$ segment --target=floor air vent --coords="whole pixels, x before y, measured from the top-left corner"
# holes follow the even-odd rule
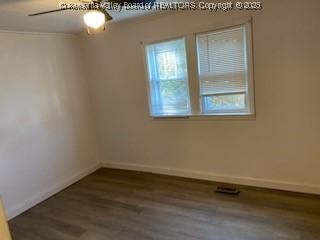
[[[233,195],[238,195],[240,194],[240,190],[234,187],[228,187],[222,186],[218,186],[216,190],[216,193],[224,194]]]

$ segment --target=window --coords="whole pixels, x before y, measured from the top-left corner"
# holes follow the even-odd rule
[[[149,82],[150,110],[152,116],[179,116],[202,115],[249,115],[254,113],[253,104],[252,69],[251,49],[250,22],[236,27],[227,28],[220,30],[192,34],[196,41],[192,40],[188,34],[185,38],[146,45],[146,56]],[[188,71],[186,53],[197,65],[192,69],[197,69],[197,79],[195,79],[196,74],[191,74],[188,79]],[[199,89],[193,89],[189,92],[188,80],[192,86],[199,85]],[[190,43],[194,43],[195,47],[186,48],[186,40]],[[190,100],[193,107],[191,110]]]
[[[198,69],[200,89],[200,93],[201,113],[207,114],[222,113],[250,113],[249,97],[248,90],[248,67],[246,49],[246,30],[245,26],[241,26],[220,31],[211,32],[207,33],[197,34]]]
[[[148,45],[146,48],[146,55],[148,68],[148,72],[150,91],[150,100],[151,116],[183,116],[191,114],[190,102],[189,97],[188,78],[185,45],[185,39],[179,39]]]

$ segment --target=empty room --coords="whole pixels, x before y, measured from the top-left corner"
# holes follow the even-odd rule
[[[202,0],[0,0],[0,240],[320,240],[320,28],[320,0]]]

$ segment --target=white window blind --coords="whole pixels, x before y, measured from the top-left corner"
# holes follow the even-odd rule
[[[185,43],[184,39],[179,39],[148,45],[146,45],[146,54],[148,73],[149,85],[150,91],[149,95],[150,99],[150,111],[152,116],[179,116],[190,115],[191,111],[190,106],[188,82]]]
[[[248,68],[246,34],[246,28],[244,24],[243,26],[231,28],[218,31],[197,34],[198,70],[200,85],[200,94],[201,110],[203,114],[210,113],[250,113],[248,90]]]

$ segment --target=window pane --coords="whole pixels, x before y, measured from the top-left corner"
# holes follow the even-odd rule
[[[198,69],[200,89],[201,107],[202,113],[224,113],[240,113],[238,112],[249,113],[249,108],[246,99],[248,92],[248,76],[246,38],[246,29],[244,25],[242,26],[211,32],[197,34]]]
[[[149,81],[150,87],[150,101],[151,115],[155,116],[176,115],[190,115],[190,105],[187,72],[187,67],[184,38],[150,45],[146,46],[146,49]]]
[[[230,111],[237,112],[241,112],[241,110],[245,109],[246,106],[245,101],[245,94],[232,94],[228,95],[221,95],[203,96],[202,99],[202,106],[205,107],[205,110],[207,113],[212,112],[226,112]]]
[[[174,79],[178,77],[178,71],[176,54],[175,53],[171,51],[172,52],[167,51],[169,52],[162,52],[157,54],[157,64],[159,67],[159,79],[163,80],[170,79]]]

